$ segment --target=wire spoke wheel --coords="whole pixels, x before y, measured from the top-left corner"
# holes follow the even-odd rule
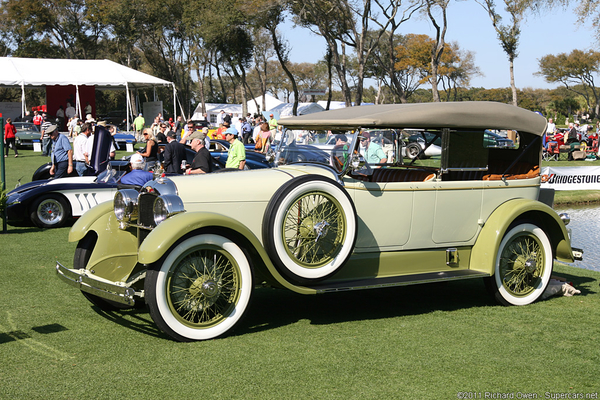
[[[184,341],[212,339],[230,333],[241,320],[250,301],[253,289],[253,274],[247,255],[238,245],[228,238],[220,235],[207,233],[191,237],[183,241],[170,250],[162,263],[148,270],[145,285],[146,298],[151,317],[161,330],[176,340]]]
[[[539,282],[544,266],[544,255],[539,241],[536,237],[526,234],[522,234],[514,238],[505,248],[500,258],[500,274],[502,278],[502,284],[506,289],[516,296],[523,296],[529,294]]]
[[[240,273],[239,267],[232,257],[215,246],[205,245],[194,249],[182,255],[168,274],[167,283],[168,302],[173,315],[185,325],[196,328],[204,328],[214,326],[230,315],[239,299]]]
[[[346,221],[340,204],[330,195],[320,192],[306,194],[294,201],[288,210],[283,221],[283,239],[290,257],[296,259],[298,263],[307,268],[319,267],[331,261],[337,253],[345,240],[345,229]]]
[[[523,305],[532,303],[539,298],[545,289],[552,273],[553,261],[553,255],[550,242],[544,231],[536,225],[528,223],[523,223],[509,230],[501,242],[496,260],[495,275],[492,281],[495,285],[494,294],[497,300],[503,305]]]
[[[326,177],[312,175],[297,177],[285,183],[274,195],[269,203],[263,218],[263,238],[266,250],[278,271],[285,277],[296,284],[310,284],[327,278],[337,272],[349,258],[353,250],[357,233],[357,219],[354,205],[348,193],[340,184]]]

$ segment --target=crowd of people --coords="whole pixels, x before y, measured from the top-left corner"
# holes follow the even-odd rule
[[[127,178],[123,177],[126,182],[134,178],[139,183],[143,179],[151,179],[151,174],[141,174],[147,163],[153,162],[169,174],[196,174],[213,172],[213,164],[209,149],[211,140],[223,140],[230,144],[225,168],[244,169],[246,161],[246,145],[253,144],[255,151],[265,153],[269,150],[278,126],[277,121],[272,114],[267,118],[249,113],[244,117],[239,118],[221,111],[217,116],[218,127],[209,130],[207,117],[204,113],[205,123],[189,120],[185,122],[181,117],[165,119],[160,112],[148,127],[142,112],[133,120],[133,129],[137,141],[145,143],[145,147],[131,156],[132,171],[141,171]],[[96,122],[91,113],[91,105],[86,107],[87,112],[85,119],[79,118],[72,106],[67,102],[67,108],[59,107],[53,122],[45,112],[34,111],[30,121],[39,128],[42,156],[51,158],[50,174],[56,178],[67,176],[74,171],[80,176],[97,173],[91,164],[92,150],[96,126],[105,124]],[[8,157],[9,148],[13,149],[17,158],[18,154],[15,142],[16,130],[9,117],[5,126],[5,157]],[[191,164],[187,164],[185,147],[186,144],[197,153]],[[68,130],[68,135],[60,135],[63,125]],[[113,143],[110,149],[110,156],[114,158],[115,148]],[[109,125],[110,133],[115,134],[113,125]]]
[[[217,128],[212,130],[207,127],[208,122],[188,120],[185,124],[180,116],[175,122],[171,119],[165,121],[161,114],[157,115],[149,127],[145,127],[144,115],[140,113],[133,123],[136,136],[140,142],[146,143],[145,147],[137,153],[144,158],[146,162],[158,162],[161,169],[170,174],[195,174],[212,172],[213,165],[211,161],[209,149],[211,140],[222,140],[229,143],[229,147],[226,168],[245,169],[246,149],[245,145],[254,144],[255,151],[266,153],[269,149],[274,137],[277,126],[277,121],[271,113],[269,121],[260,115],[252,116],[249,112],[245,117],[235,118],[232,113],[227,114],[222,110],[217,117]],[[186,144],[197,153],[191,164],[186,165],[185,158],[185,148]]]

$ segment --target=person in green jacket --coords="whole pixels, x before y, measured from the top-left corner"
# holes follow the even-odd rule
[[[137,141],[141,140],[141,134],[145,124],[145,120],[141,112],[135,119],[134,118],[133,124]]]

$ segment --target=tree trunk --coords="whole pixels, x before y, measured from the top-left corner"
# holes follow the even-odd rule
[[[517,96],[517,91],[515,83],[514,74],[514,60],[510,59],[509,63],[510,73],[510,79],[512,94],[512,104],[516,107],[518,103]]]

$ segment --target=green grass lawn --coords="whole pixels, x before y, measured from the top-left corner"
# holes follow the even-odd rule
[[[523,307],[501,307],[488,298],[482,280],[477,280],[308,296],[266,288],[257,289],[245,320],[230,337],[203,342],[176,343],[157,330],[145,308],[109,313],[92,306],[78,291],[57,279],[54,268],[56,260],[71,268],[76,244],[67,242],[68,228],[49,230],[9,227],[8,233],[0,235],[0,361],[0,399],[369,399],[457,399],[457,392],[469,392],[484,399],[487,393],[535,393],[542,399],[549,393],[598,393],[600,370],[600,302],[599,289],[600,273],[557,264],[554,272],[572,282],[583,294],[571,298],[557,297]],[[21,174],[30,180],[32,171],[46,159],[23,151],[23,158],[8,158],[7,185],[12,188]]]
[[[310,296],[265,288],[257,289],[245,321],[229,338],[193,343],[176,343],[158,331],[145,309],[106,313],[92,306],[76,289],[67,286],[54,275],[55,259],[71,267],[75,244],[67,242],[68,227],[50,231],[22,228],[0,236],[2,255],[0,262],[0,352],[3,364],[0,370],[0,399],[137,399],[172,398],[247,399],[364,398],[453,399],[459,391],[490,392],[536,392],[543,398],[545,392],[589,393],[598,391],[600,321],[599,273],[557,264],[555,273],[573,282],[583,293],[571,298],[553,298],[524,307],[501,307],[490,300],[480,280]]]

